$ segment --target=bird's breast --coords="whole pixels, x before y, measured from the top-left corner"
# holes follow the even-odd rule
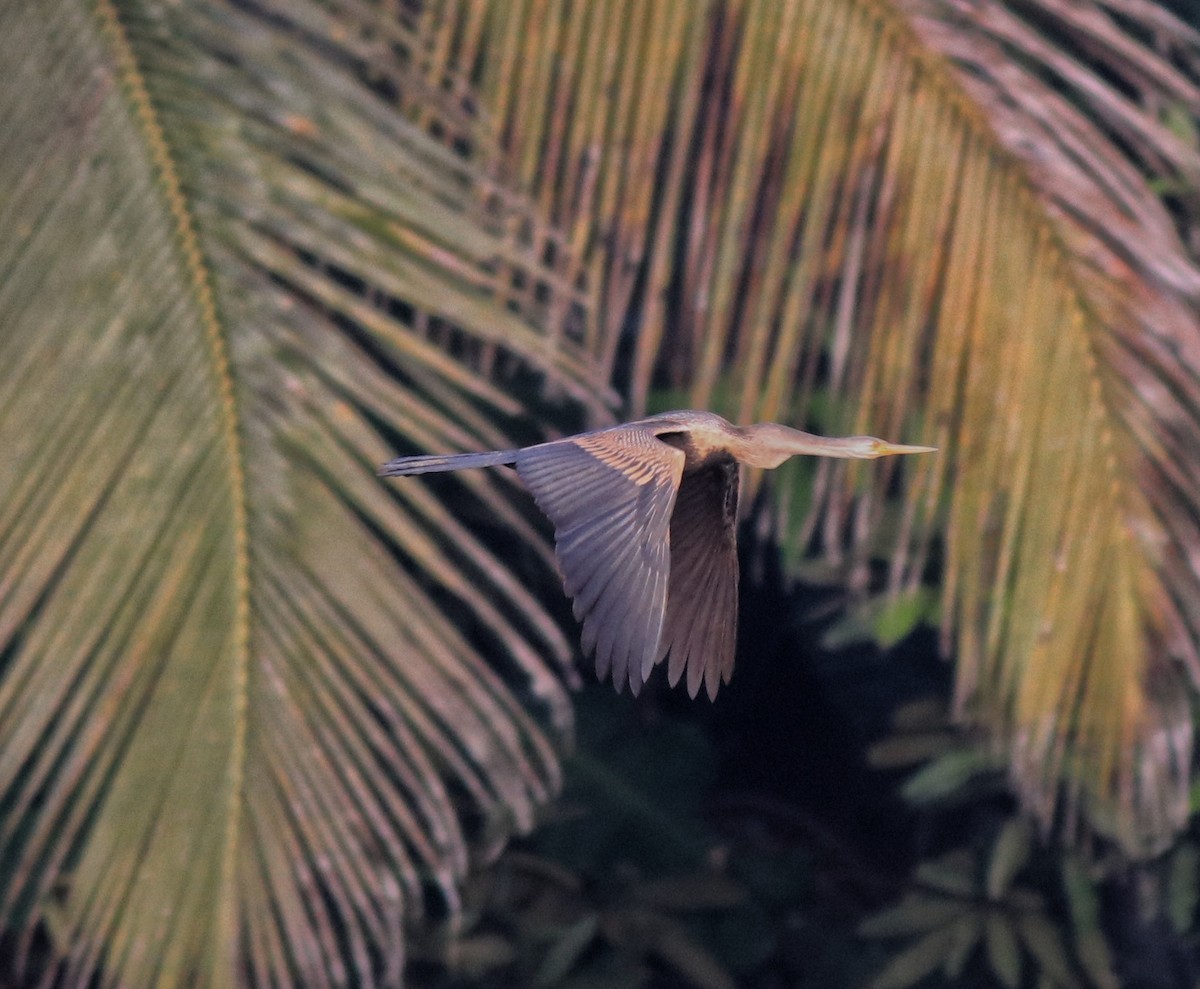
[[[683,451],[685,456],[684,469],[685,473],[705,468],[720,460],[727,460],[730,456],[726,442],[722,442],[721,438],[698,431],[660,434],[659,439]]]

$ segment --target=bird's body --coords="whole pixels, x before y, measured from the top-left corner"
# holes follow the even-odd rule
[[[666,413],[522,449],[484,453],[404,457],[385,464],[380,473],[389,476],[512,464],[554,526],[557,561],[582,628],[583,651],[595,653],[599,678],[611,675],[619,690],[626,681],[636,694],[656,664],[669,655],[668,678],[673,686],[686,673],[688,690],[694,697],[703,681],[711,698],[732,673],[736,636],[738,575],[736,527],[740,465],[773,468],[795,454],[859,458],[928,451],[932,448],[893,445],[871,437],[825,438],[772,423],[738,428],[714,413],[688,410]]]

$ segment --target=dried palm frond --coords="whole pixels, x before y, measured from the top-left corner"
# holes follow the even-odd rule
[[[594,357],[627,381],[635,413],[656,381],[687,389],[691,403],[746,422],[775,418],[833,433],[862,432],[939,445],[942,457],[862,473],[830,462],[798,475],[783,500],[810,503],[806,520],[789,528],[802,547],[817,542],[865,580],[867,556],[888,546],[891,592],[912,591],[941,557],[946,628],[955,645],[959,712],[987,725],[1012,754],[1013,781],[1044,823],[1056,817],[1062,780],[1129,848],[1157,848],[1184,821],[1192,729],[1179,664],[1197,675],[1200,439],[1200,275],[1150,179],[1185,188],[1200,174],[1200,155],[1162,123],[1163,108],[1200,106],[1198,37],[1153,3],[746,0],[680,3],[448,0],[435,4],[445,60],[476,80],[521,184],[571,236],[571,277],[585,276],[599,306]],[[907,501],[894,509],[885,496],[898,470],[907,473]]]

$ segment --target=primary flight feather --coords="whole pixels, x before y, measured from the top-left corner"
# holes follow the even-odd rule
[[[555,529],[556,555],[566,591],[581,624],[584,653],[594,653],[599,678],[611,676],[618,690],[627,682],[636,695],[656,664],[669,656],[668,679],[673,686],[685,675],[692,697],[703,682],[711,698],[731,676],[736,640],[738,572],[736,526],[740,465],[774,468],[796,454],[867,459],[896,454],[931,452],[931,447],[892,444],[872,437],[824,438],[771,422],[738,428],[714,413],[687,410],[666,413],[521,449],[494,452],[401,457],[382,466],[381,475],[394,476],[512,464]]]

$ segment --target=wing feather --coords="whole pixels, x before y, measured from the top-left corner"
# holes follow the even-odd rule
[[[583,550],[572,547],[562,555],[565,560],[572,561],[577,557],[586,561],[594,570],[592,577],[580,590],[576,600],[581,619],[588,613],[595,613],[597,618],[609,609],[601,607],[610,588],[619,588],[633,577],[642,563],[642,554],[630,538],[624,543],[613,546],[595,544],[589,549]],[[622,534],[636,531],[637,519],[631,517],[613,528],[613,532]],[[628,587],[607,602],[610,608],[613,601],[626,599]]]
[[[604,629],[611,630],[614,677],[620,679],[627,678],[635,692],[645,680],[642,670],[646,668],[645,657],[656,655],[666,602],[664,592],[661,606],[653,610],[645,607],[655,572],[669,566],[668,558],[660,563],[652,561],[647,565],[640,560],[629,575],[628,590],[619,598],[612,596],[614,602],[598,620]],[[624,668],[616,669],[618,662],[624,663]],[[653,636],[653,648],[648,647]],[[668,537],[664,534],[664,547]]]
[[[594,607],[600,595],[611,581],[615,572],[627,557],[631,556],[637,551],[632,542],[614,545],[614,534],[636,530],[637,518],[634,511],[611,514],[597,521],[594,532],[587,533],[585,539],[559,538],[556,542],[560,557],[570,565],[574,578],[569,582],[564,578],[567,593],[575,598],[576,614],[579,619]]]
[[[736,544],[736,520],[739,476],[737,463],[730,457],[713,460],[683,476],[670,523],[671,560],[666,618],[659,648],[659,658],[669,654],[668,680],[674,686],[686,672],[687,690],[694,697],[703,682],[710,697],[714,699],[721,682],[728,682],[732,672],[736,646],[738,571]]]
[[[574,612],[583,625],[581,640],[585,653],[594,651],[598,676],[612,676],[619,690],[626,681],[636,694],[657,659],[667,602],[670,566],[670,521],[684,465],[684,452],[657,439],[652,431],[641,425],[634,429],[619,427],[536,446],[517,452],[516,470],[556,529],[556,554],[567,594],[574,599]]]

